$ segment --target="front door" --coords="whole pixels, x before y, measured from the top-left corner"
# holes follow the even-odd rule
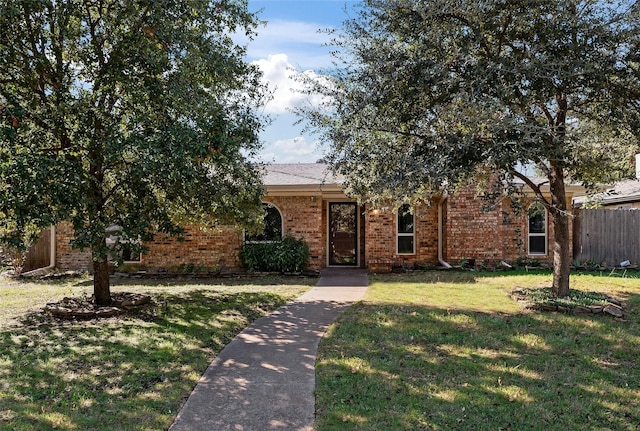
[[[329,265],[357,266],[358,246],[358,208],[356,203],[348,202],[329,203]]]

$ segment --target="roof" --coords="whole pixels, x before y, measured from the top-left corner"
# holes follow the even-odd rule
[[[267,186],[301,186],[308,185],[337,184],[341,183],[328,169],[327,165],[323,163],[298,163],[294,164],[269,164],[265,166],[265,174],[263,178],[263,183]]]
[[[565,193],[570,194],[574,197],[578,196],[582,196],[586,194],[586,188],[580,184],[574,183],[565,182]],[[549,179],[544,177],[539,177],[529,176],[528,179],[534,184],[540,188],[543,193],[548,193],[550,188],[549,185]],[[525,182],[518,178],[513,178],[513,184],[519,186],[524,186]]]
[[[579,205],[583,204],[586,200],[599,202],[602,206],[617,204],[640,201],[640,179],[633,179],[631,180],[624,180],[619,182],[612,188],[608,189],[589,198],[576,199],[576,204]]]
[[[622,181],[616,184],[615,187],[605,192],[606,198],[613,199],[619,199],[623,198],[627,200],[640,200],[640,180],[635,179],[631,180]]]
[[[343,182],[342,177],[333,174],[325,163],[293,163],[291,164],[268,164],[264,165],[263,183],[266,187],[269,194],[284,194],[291,195],[303,192],[315,194],[320,193],[324,195],[331,194],[335,197],[339,195],[344,197],[342,186]],[[566,193],[572,193],[574,196],[584,194],[584,187],[573,184],[566,184]],[[531,181],[542,188],[544,193],[548,192],[548,178],[530,177]],[[514,184],[525,185],[521,180],[515,179]]]

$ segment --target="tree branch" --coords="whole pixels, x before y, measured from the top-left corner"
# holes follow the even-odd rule
[[[499,55],[502,50],[502,47],[505,43],[505,37],[507,32],[507,28],[509,27],[513,20],[513,16],[510,12],[505,18],[505,20],[504,25],[499,37],[497,47],[497,55]]]
[[[511,169],[509,171],[513,176],[518,178],[524,182],[534,193],[539,200],[541,200],[546,207],[549,208],[551,204],[547,200],[542,193],[539,186],[545,183],[535,184],[530,178],[523,174],[515,170]]]
[[[538,105],[544,114],[550,126],[553,126],[555,122],[553,115],[552,115],[544,104],[539,104],[541,105]]]

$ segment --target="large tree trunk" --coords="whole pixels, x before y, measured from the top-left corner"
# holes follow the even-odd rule
[[[551,168],[549,177],[552,202],[550,213],[553,225],[553,236],[552,247],[554,263],[552,292],[558,297],[565,297],[569,295],[570,279],[570,217],[567,206],[564,181],[564,176],[562,168],[556,163],[551,163]]]
[[[105,306],[111,304],[109,269],[109,265],[107,256],[101,256],[103,257],[93,259],[94,293],[95,300],[97,305]]]

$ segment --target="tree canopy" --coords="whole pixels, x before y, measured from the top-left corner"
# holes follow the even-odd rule
[[[67,219],[72,223],[75,234],[73,246],[92,249],[95,293],[99,303],[109,303],[108,264],[105,230],[118,225],[120,238],[137,246],[160,231],[179,235],[183,221],[196,220],[211,224],[230,221],[251,225],[261,214],[260,168],[248,162],[260,147],[258,134],[264,123],[256,108],[263,104],[267,93],[260,83],[260,71],[244,61],[245,49],[234,42],[231,36],[239,31],[253,37],[258,18],[249,12],[245,0],[43,0],[0,0],[0,224],[8,238],[19,239],[28,225],[42,227]]]
[[[566,180],[588,184],[619,179],[630,172],[633,153],[638,150],[638,108],[640,100],[639,47],[639,7],[635,1],[607,2],[596,0],[500,0],[496,1],[448,0],[365,0],[335,38],[338,67],[325,82],[310,82],[307,90],[327,96],[324,106],[303,108],[300,113],[323,136],[330,147],[328,157],[333,168],[346,177],[347,191],[375,205],[391,200],[397,203],[426,198],[450,189],[480,173],[490,173],[507,182],[517,178],[526,183],[550,213],[554,228],[554,289],[560,296],[569,292],[569,218],[564,185]],[[542,193],[540,184],[531,182],[517,167],[533,162],[550,188],[550,196]]]

